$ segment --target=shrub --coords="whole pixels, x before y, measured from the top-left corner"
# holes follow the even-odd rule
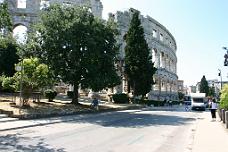
[[[49,89],[45,91],[45,97],[49,99],[47,100],[50,102],[52,102],[55,97],[57,96],[57,92],[53,90]]]
[[[224,85],[222,91],[221,90],[220,104],[220,108],[223,109],[228,110],[228,85],[226,85],[228,84]]]
[[[72,99],[73,97],[73,91],[67,91],[67,96]]]
[[[113,97],[114,103],[129,103],[129,98],[127,94],[122,93],[120,94],[114,94]]]
[[[2,83],[3,91],[6,92],[14,92],[15,90],[15,79],[12,77],[5,77],[3,78],[2,79]]]

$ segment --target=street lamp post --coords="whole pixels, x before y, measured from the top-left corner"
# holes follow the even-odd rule
[[[23,59],[21,61],[21,65],[17,66],[16,67],[16,71],[17,71],[21,72],[20,83],[20,96],[19,104],[20,108],[23,104],[22,101],[23,103],[22,98],[22,85],[23,71]]]
[[[224,61],[224,66],[228,66],[228,48],[226,47],[222,47],[223,49],[227,51],[225,55],[224,56],[225,60]]]
[[[221,81],[220,85],[221,83],[221,88],[220,88],[222,91],[222,74],[220,69],[218,69],[219,73],[218,72],[218,76],[220,76]]]

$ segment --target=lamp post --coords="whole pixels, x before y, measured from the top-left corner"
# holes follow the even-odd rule
[[[23,58],[21,61],[21,65],[16,66],[16,71],[17,71],[21,72],[20,83],[20,97],[19,106],[20,106],[24,105],[22,103],[22,85],[23,71]]]
[[[218,76],[220,76],[221,82],[221,91],[222,89],[222,74],[220,69],[218,69],[219,73],[218,72]]]
[[[225,55],[224,56],[225,60],[224,61],[224,66],[228,66],[228,48],[226,47],[222,47],[223,49],[227,51]]]

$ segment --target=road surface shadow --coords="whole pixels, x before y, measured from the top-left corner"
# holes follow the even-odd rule
[[[65,122],[72,123],[89,123],[99,125],[106,127],[119,127],[138,128],[152,126],[168,125],[173,126],[177,126],[186,124],[196,120],[196,118],[186,117],[171,115],[149,113],[131,112],[132,111],[126,112],[127,111],[122,112],[118,111],[120,112],[113,112],[105,114],[96,114],[86,117],[78,118],[78,120],[76,115],[75,114],[75,119],[73,120],[68,121],[63,118],[65,117],[60,117],[61,120]]]
[[[59,149],[50,148],[50,146],[49,145],[44,143],[43,139],[39,139],[38,143],[34,145],[26,145],[26,141],[29,141],[34,139],[27,137],[21,137],[20,134],[7,134],[9,135],[1,136],[0,137],[0,151],[15,151],[32,152],[66,152],[63,148]],[[25,141],[25,142],[20,144],[21,141]]]

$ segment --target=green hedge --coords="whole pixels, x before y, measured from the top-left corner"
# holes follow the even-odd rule
[[[45,97],[48,98],[49,102],[52,102],[55,97],[57,96],[57,92],[53,90],[49,89],[44,92],[45,93]]]
[[[225,84],[223,87],[222,91],[221,89],[220,103],[219,107],[222,109],[228,110],[228,84]]]
[[[129,98],[127,94],[122,93],[120,94],[114,94],[113,97],[114,103],[129,103]]]

